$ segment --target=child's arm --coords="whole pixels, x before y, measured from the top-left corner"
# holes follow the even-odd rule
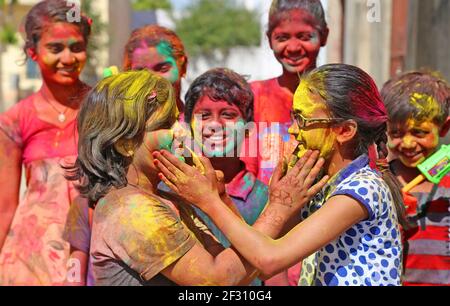
[[[214,169],[206,171],[206,176],[183,163],[167,152],[161,154],[155,153],[156,164],[162,172],[160,176],[166,184],[189,202],[195,203],[206,212],[224,233],[243,256],[266,275],[271,275],[272,270],[268,270],[265,259],[273,255],[267,253],[278,253],[277,246],[273,248],[277,243],[272,239],[278,236],[287,219],[300,209],[323,187],[326,177],[313,187],[312,185],[323,164],[323,159],[316,163],[318,152],[306,154],[299,162],[286,176],[282,178],[281,164],[275,171],[271,186],[270,202],[254,226],[257,231],[238,218],[234,214],[219,197],[210,177],[215,177]],[[203,160],[208,169],[212,167],[207,159]],[[290,266],[280,262],[282,266],[278,271]],[[241,232],[243,236],[238,237]],[[293,264],[299,260],[294,260]],[[293,243],[289,240],[288,244]]]
[[[0,193],[0,252],[5,241],[18,205],[22,166],[21,159],[22,161],[22,150],[2,131],[0,131],[0,183],[2,191]]]
[[[297,263],[334,240],[353,225],[368,217],[368,210],[361,204],[348,196],[337,196],[332,198],[319,210],[280,239],[274,240],[259,232],[261,228],[271,224],[275,226],[277,222],[276,217],[269,212],[265,212],[257,221],[253,228],[237,221],[234,215],[227,211],[223,204],[217,203],[211,206],[206,212],[240,253],[246,259],[266,276],[273,275]]]
[[[70,255],[67,266],[68,270],[65,281],[64,286],[86,286],[87,282],[87,273],[88,261],[89,255],[86,253],[75,248],[71,246],[70,251]]]

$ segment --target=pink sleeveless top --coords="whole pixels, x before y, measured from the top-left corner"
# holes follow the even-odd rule
[[[70,205],[78,195],[72,183],[66,180],[61,165],[69,165],[75,161],[77,153],[77,142],[76,119],[68,123],[63,129],[39,119],[34,102],[36,93],[18,103],[6,112],[0,115],[0,132],[4,134],[17,144],[22,151],[22,162],[25,168],[27,189],[18,206],[6,240],[0,255],[0,285],[59,285],[63,283],[66,275],[66,265],[69,252],[69,245],[61,238]]]

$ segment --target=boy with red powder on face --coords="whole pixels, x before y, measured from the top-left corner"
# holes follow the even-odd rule
[[[254,82],[251,85],[255,98],[254,106],[255,112],[254,120],[257,125],[265,123],[267,128],[260,127],[258,138],[261,143],[257,159],[246,159],[247,167],[257,173],[259,179],[268,184],[274,169],[283,156],[290,155],[294,149],[287,129],[292,123],[290,116],[293,104],[293,95],[300,82],[300,75],[315,68],[320,48],[326,44],[328,33],[328,29],[323,8],[319,0],[273,0],[270,10],[267,36],[275,57],[283,67],[283,73],[279,77],[267,80]]]
[[[267,80],[255,82],[251,84],[255,99],[254,106],[254,119],[258,129],[257,135],[259,144],[257,159],[252,156],[242,158],[250,171],[254,172],[261,181],[268,184],[276,166],[283,156],[289,156],[295,148],[295,140],[289,135],[288,130],[292,123],[290,115],[293,105],[293,98],[295,91],[299,85],[301,75],[316,68],[317,57],[321,48],[326,45],[329,31],[325,17],[324,10],[319,0],[273,0],[270,11],[267,36],[275,57],[282,66],[284,72],[279,77]],[[269,285],[291,285],[296,286],[299,276],[298,267],[290,270],[289,282],[285,272],[265,282]]]
[[[397,158],[391,162],[391,167],[398,180],[405,186],[421,173],[416,167],[439,149],[439,137],[445,137],[450,127],[449,109],[450,105],[450,88],[448,83],[436,73],[422,72],[410,72],[392,79],[383,87],[382,94],[389,116],[388,134],[391,153]],[[411,227],[404,232],[409,246],[405,256],[405,268],[404,285],[450,285],[450,241],[449,237],[450,223],[450,173],[437,185],[426,180],[414,187],[411,191],[404,194],[408,217]]]

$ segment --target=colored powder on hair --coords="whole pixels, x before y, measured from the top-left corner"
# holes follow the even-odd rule
[[[156,47],[157,50],[160,55],[164,56],[166,61],[170,63],[173,67],[174,68],[169,79],[170,83],[175,83],[179,78],[180,75],[177,63],[173,55],[173,50],[170,44],[166,41],[161,41]]]
[[[425,94],[419,93],[412,93],[410,100],[410,104],[417,110],[417,114],[415,116],[418,120],[423,121],[431,121],[438,117],[440,113],[441,109],[439,104],[434,97]]]

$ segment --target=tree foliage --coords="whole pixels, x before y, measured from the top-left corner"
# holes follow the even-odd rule
[[[172,8],[170,0],[134,0],[133,3],[133,9],[137,11],[151,10],[162,9],[169,10]]]
[[[6,45],[14,45],[18,43],[16,32],[17,32],[13,25],[12,20],[13,10],[18,1],[16,0],[10,0],[8,1],[4,0],[0,0],[0,23],[1,27],[0,34],[0,42]]]
[[[205,56],[209,58],[214,58],[217,50],[223,56],[227,56],[232,48],[239,46],[255,46],[260,44],[261,32],[258,13],[250,10],[232,0],[195,0],[192,4],[185,9],[186,14],[182,17],[175,21],[176,25],[176,31],[183,41],[190,55],[194,57],[201,55]]]
[[[90,84],[94,84],[97,82],[98,78],[96,71],[96,67],[98,67],[100,62],[99,55],[99,51],[103,50],[107,45],[108,43],[103,42],[101,38],[102,35],[107,28],[107,25],[103,22],[101,18],[101,14],[95,9],[93,4],[94,0],[85,0],[81,2],[81,9],[83,13],[93,20],[92,27],[92,32],[89,41],[87,53],[88,53],[88,61],[83,72],[84,79]]]

